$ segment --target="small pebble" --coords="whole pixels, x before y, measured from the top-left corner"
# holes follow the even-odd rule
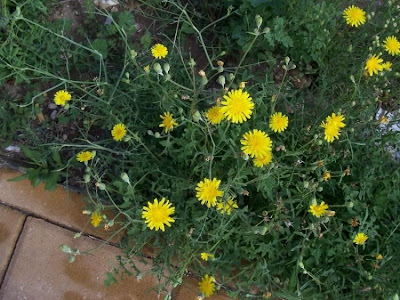
[[[57,105],[54,103],[49,103],[48,106],[49,109],[53,110],[57,108]]]
[[[50,116],[51,119],[54,120],[56,119],[57,111],[58,110],[53,110]]]

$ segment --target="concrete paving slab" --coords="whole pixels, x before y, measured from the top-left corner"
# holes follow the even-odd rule
[[[16,182],[10,182],[6,180],[19,176],[21,173],[3,166],[0,170],[0,202],[17,208],[55,223],[59,224],[77,231],[82,231],[100,238],[105,239],[110,236],[117,226],[115,226],[108,231],[106,231],[101,227],[94,228],[89,222],[89,216],[81,214],[87,204],[84,200],[84,196],[74,192],[65,189],[61,187],[57,187],[54,191],[45,191],[43,183],[34,189],[28,180],[24,180]],[[115,243],[119,242],[122,237],[122,233],[110,240]],[[110,217],[114,214],[111,212],[104,213]]]
[[[3,278],[9,262],[13,252],[25,219],[25,215],[17,211],[3,205],[0,205],[0,285]]]
[[[69,263],[67,255],[59,250],[60,244],[66,244],[73,248],[78,248],[83,251],[99,246],[99,241],[87,237],[73,238],[74,233],[65,229],[36,218],[28,217],[16,247],[0,291],[0,299],[15,300],[19,299],[40,300],[51,300],[58,299],[62,300],[99,299],[126,300],[154,300],[159,299],[156,292],[147,291],[158,283],[156,278],[148,276],[139,281],[134,276],[126,278],[117,284],[113,284],[109,287],[104,287],[105,272],[111,270],[111,265],[115,263],[115,256],[121,253],[117,247],[107,245],[95,251],[93,256],[85,255],[77,256],[75,263]],[[151,264],[144,265],[137,260],[137,266],[141,271],[146,272],[151,268]]]

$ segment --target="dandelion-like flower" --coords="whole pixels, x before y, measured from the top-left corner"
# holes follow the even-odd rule
[[[251,117],[252,111],[254,107],[254,104],[251,97],[250,97],[249,93],[245,92],[241,89],[237,90],[233,90],[227,93],[229,94],[223,96],[225,100],[221,102],[222,106],[222,111],[226,118],[233,123],[242,123]]]
[[[327,211],[329,207],[328,206],[325,202],[322,201],[321,204],[314,204],[310,205],[309,209],[308,211],[318,218],[319,218],[327,213],[329,211]]]
[[[97,211],[95,212],[91,215],[90,221],[91,223],[94,227],[98,227],[102,220],[103,219],[101,214]]]
[[[344,119],[345,119],[343,115],[339,114],[337,115],[333,112],[332,115],[327,117],[326,120],[321,123],[321,127],[325,129],[325,137],[324,139],[329,143],[333,142],[335,139],[339,139],[340,133],[341,128],[344,128],[347,124],[343,123]]]
[[[168,51],[167,47],[163,45],[158,43],[159,44],[155,44],[151,49],[152,54],[154,58],[159,59],[165,58],[167,56],[168,52]]]
[[[392,63],[388,61],[389,62],[385,62],[382,64],[383,70],[390,70],[392,67]]]
[[[215,178],[212,180],[205,178],[205,179],[197,184],[196,191],[197,191],[196,196],[203,206],[206,202],[207,207],[212,207],[216,206],[217,198],[217,197],[221,197],[223,195],[223,191],[218,189],[221,182],[222,181]]]
[[[77,160],[80,162],[86,163],[87,162],[93,158],[93,153],[89,151],[84,151],[77,154]]]
[[[156,230],[156,231],[160,230],[165,231],[165,225],[169,227],[172,225],[170,224],[176,221],[170,216],[175,212],[175,209],[169,201],[163,198],[159,202],[158,199],[154,199],[154,203],[148,202],[148,206],[143,207],[142,217],[150,230]]]
[[[331,173],[328,171],[324,172],[324,173],[322,177],[324,181],[329,181],[327,180],[331,179]]]
[[[365,11],[360,8],[353,5],[348,7],[344,10],[343,15],[345,19],[347,24],[353,27],[357,27],[360,25],[364,24],[366,20],[366,15]]]
[[[209,109],[208,110],[205,115],[210,122],[211,123],[215,125],[220,123],[225,117],[225,116],[222,111],[222,108],[219,106],[214,106]]]
[[[217,209],[220,213],[224,215],[224,214],[231,215],[232,211],[237,208],[238,208],[237,202],[230,198],[230,199],[225,202],[221,201],[218,201],[217,204]]]
[[[353,242],[354,243],[358,245],[363,245],[366,241],[368,238],[369,237],[365,234],[361,232],[357,234],[354,239]]]
[[[54,103],[61,106],[65,106],[66,103],[71,100],[72,96],[71,95],[68,91],[64,90],[59,90],[61,91],[57,91],[54,96]]]
[[[209,297],[210,296],[215,292],[215,288],[214,277],[210,276],[207,274],[206,274],[199,283],[199,287],[200,291],[205,297]]]
[[[370,76],[373,76],[374,74],[378,74],[379,72],[383,70],[383,60],[379,55],[375,55],[375,54],[369,58],[368,59],[366,62],[365,69]]]
[[[164,115],[160,115],[161,120],[162,118],[162,123],[158,126],[160,127],[164,127],[164,131],[167,133],[168,131],[173,130],[173,127],[178,125],[178,124],[173,118],[172,114],[168,112],[165,112]]]
[[[209,258],[213,258],[216,257],[212,254],[204,252],[203,251],[200,255],[202,260],[203,259],[204,261],[208,261]]]
[[[244,145],[241,148],[242,151],[253,158],[256,157],[262,157],[267,155],[271,150],[272,146],[272,142],[268,135],[264,132],[255,128],[253,131],[250,131],[244,134],[240,144]]]
[[[256,167],[263,167],[264,165],[268,165],[272,160],[272,151],[268,151],[265,155],[260,157],[256,157],[253,162]]]
[[[383,43],[384,48],[389,54],[393,56],[398,55],[400,54],[400,43],[398,39],[394,36],[390,36],[386,38]]]
[[[120,141],[125,137],[126,133],[126,128],[124,124],[123,123],[119,123],[119,124],[114,125],[112,130],[111,131],[112,136],[115,141]]]
[[[276,112],[270,117],[270,121],[269,126],[272,131],[280,133],[281,132],[285,130],[288,126],[288,121],[289,121],[287,116],[282,114],[281,112]]]

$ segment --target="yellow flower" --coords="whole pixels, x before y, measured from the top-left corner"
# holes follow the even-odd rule
[[[126,129],[124,124],[123,123],[119,123],[119,124],[114,125],[112,130],[111,132],[112,136],[115,141],[121,141],[124,137],[126,134]]]
[[[61,91],[57,91],[54,96],[54,100],[55,104],[63,106],[65,106],[66,102],[70,101],[72,97],[70,93],[65,90],[59,90]]]
[[[80,162],[85,162],[85,163],[92,159],[93,157],[93,153],[89,151],[84,151],[77,154],[77,160]]]
[[[288,117],[280,112],[276,112],[278,113],[274,113],[270,118],[270,121],[269,126],[272,131],[280,133],[281,132],[285,130],[288,126]]]
[[[158,43],[159,44],[155,44],[151,49],[152,54],[154,58],[159,59],[167,57],[168,51],[167,47],[163,45]]]
[[[362,233],[358,233],[355,237],[353,241],[353,243],[354,243],[358,245],[363,245],[365,243],[368,238],[369,237],[365,234],[361,232]]]
[[[209,297],[210,296],[214,293],[215,289],[214,277],[210,276],[207,274],[206,274],[199,283],[199,287],[200,291],[205,297]]]
[[[233,200],[230,198],[227,202],[219,201],[217,203],[217,210],[220,211],[221,214],[225,214],[226,213],[227,215],[231,215],[232,211],[237,208],[238,208],[237,202]]]
[[[272,151],[268,151],[265,155],[260,157],[256,157],[253,162],[256,167],[263,167],[263,166],[268,164],[271,163],[272,159]]]
[[[245,92],[241,89],[237,90],[231,90],[228,94],[223,96],[225,100],[220,103],[224,106],[221,109],[227,119],[233,123],[242,123],[248,119],[249,119],[252,113],[253,107],[254,109],[254,104],[251,97],[250,97],[249,93]]]
[[[383,43],[384,48],[389,54],[393,56],[398,55],[400,54],[400,43],[396,37],[394,36],[390,36],[386,38]]]
[[[94,227],[98,227],[102,220],[103,219],[101,214],[97,211],[92,214],[90,219],[91,223]]]
[[[169,227],[172,225],[170,224],[176,221],[169,215],[174,214],[175,209],[169,201],[164,198],[162,198],[160,202],[155,198],[153,203],[149,202],[147,207],[143,207],[142,217],[150,230],[154,230],[158,231],[160,229],[165,232],[165,225]]]
[[[387,117],[385,116],[381,116],[379,120],[379,123],[382,124],[387,124],[389,121]]]
[[[174,129],[173,128],[173,127],[178,125],[174,119],[173,118],[172,114],[168,112],[165,112],[164,115],[160,115],[161,119],[163,120],[159,127],[164,127],[164,131],[167,132]]]
[[[148,65],[146,65],[143,69],[146,74],[148,74],[150,71],[150,66]]]
[[[212,180],[205,178],[205,179],[197,184],[196,191],[197,191],[196,196],[203,206],[206,202],[207,207],[213,207],[216,205],[217,197],[221,197],[223,195],[223,191],[219,190],[219,186],[221,182],[222,181],[215,178]]]
[[[379,74],[378,73],[383,70],[383,60],[379,55],[375,55],[375,53],[373,56],[369,58],[366,62],[365,69],[371,77],[372,76],[375,74]]]
[[[358,27],[360,25],[365,23],[366,19],[365,15],[365,11],[360,8],[353,5],[348,7],[344,10],[343,15],[345,19],[347,24],[354,27]]]
[[[346,125],[347,124],[343,123],[344,119],[345,119],[343,115],[339,114],[337,115],[333,112],[332,115],[326,118],[326,123],[324,120],[321,124],[321,128],[322,126],[325,130],[325,137],[324,139],[329,143],[333,142],[335,138],[336,139],[339,139],[340,131],[340,129],[346,126]]]
[[[327,172],[324,172],[323,176],[322,176],[324,181],[329,181],[327,180],[331,179],[331,173],[329,171],[325,171]]]
[[[327,213],[328,208],[329,208],[327,204],[325,202],[321,202],[321,204],[314,204],[310,205],[310,209],[308,211],[313,215],[319,218]]]
[[[377,259],[375,260],[383,260],[383,256],[380,254],[376,254],[375,258]]]
[[[392,66],[392,63],[388,61],[389,62],[385,62],[382,64],[383,70],[390,70]]]
[[[252,132],[250,131],[244,134],[240,144],[244,145],[241,148],[242,151],[253,158],[256,157],[263,157],[267,155],[271,150],[272,146],[272,142],[268,135],[264,132],[257,129],[254,129]]]
[[[209,258],[213,258],[216,257],[212,254],[206,253],[207,252],[202,252],[200,255],[202,260],[208,261]]]
[[[219,124],[225,117],[222,111],[221,107],[217,106],[213,106],[205,114],[207,118],[210,122],[211,123],[215,125],[215,124]]]

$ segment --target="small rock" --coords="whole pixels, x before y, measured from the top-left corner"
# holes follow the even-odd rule
[[[54,103],[49,103],[48,106],[49,109],[53,110],[57,108],[57,105]]]
[[[51,119],[54,120],[56,119],[57,114],[57,110],[53,110],[50,116]]]

